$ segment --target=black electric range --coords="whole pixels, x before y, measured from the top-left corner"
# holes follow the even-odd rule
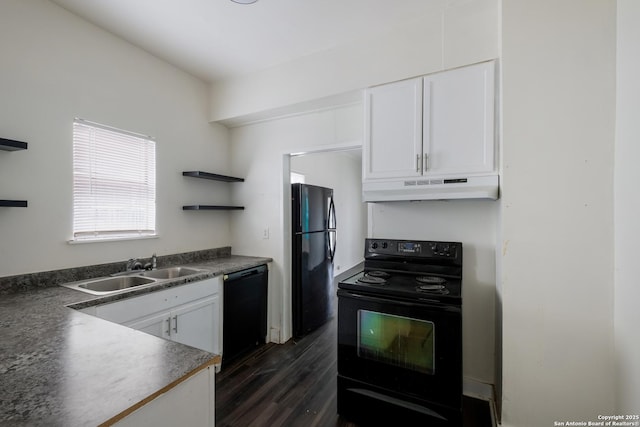
[[[364,270],[340,282],[338,288],[367,294],[418,301],[427,301],[458,305],[462,305],[462,244],[458,242],[443,242],[378,239],[367,239],[365,243],[365,257]]]
[[[462,243],[387,239],[365,239],[364,270],[338,283],[338,351],[337,406],[339,415],[362,425],[392,425],[401,419],[405,425],[423,425],[447,427],[462,427]]]

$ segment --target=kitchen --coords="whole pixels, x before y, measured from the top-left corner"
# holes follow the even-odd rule
[[[362,140],[362,110],[358,89],[498,57],[502,69],[500,153],[501,197],[498,201],[402,202],[370,205],[369,236],[407,238],[415,227],[421,227],[421,239],[462,241],[465,245],[464,375],[471,386],[496,385],[504,425],[546,425],[569,418],[595,420],[598,414],[619,412],[637,415],[640,398],[639,350],[633,326],[639,322],[632,303],[639,297],[633,281],[633,243],[636,237],[634,189],[626,184],[637,179],[637,169],[629,162],[637,152],[630,142],[639,130],[628,115],[637,108],[637,100],[623,96],[638,89],[633,77],[638,36],[632,21],[640,15],[632,1],[520,3],[480,0],[436,2],[432,6],[442,13],[417,15],[420,19],[385,34],[245,76],[237,76],[209,85],[47,1],[4,1],[1,7],[0,136],[29,141],[28,151],[0,154],[1,198],[29,200],[29,207],[0,209],[0,277],[93,264],[231,245],[234,254],[268,256],[274,259],[270,282],[281,284],[270,297],[270,322],[282,342],[288,338],[285,301],[287,287],[282,192],[285,155],[312,149],[347,146]],[[154,135],[162,146],[158,151],[158,239],[70,246],[71,123],[76,116]],[[195,183],[180,176],[183,170],[203,170],[245,177],[245,183]],[[181,205],[203,201],[243,204],[245,211],[219,214],[181,211]],[[540,286],[554,298],[539,298]],[[589,330],[589,338],[579,338],[583,329]],[[268,226],[270,239],[261,237]],[[573,354],[560,350],[571,345]]]

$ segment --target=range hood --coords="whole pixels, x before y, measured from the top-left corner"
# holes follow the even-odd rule
[[[496,200],[499,196],[499,178],[498,174],[479,176],[463,176],[432,178],[423,177],[414,179],[385,180],[381,181],[371,180],[363,182],[363,201],[368,202],[428,200],[473,199],[485,199]]]

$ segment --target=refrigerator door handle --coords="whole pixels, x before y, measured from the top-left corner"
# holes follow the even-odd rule
[[[330,258],[332,263],[334,261],[335,253],[337,242],[337,232],[335,231],[329,233],[333,233],[333,239],[329,239],[331,245],[331,240],[333,240],[333,244],[331,248],[330,249]]]
[[[337,227],[337,222],[336,218],[335,205],[333,195],[330,199],[329,209],[328,224],[328,229],[331,230],[329,235],[334,237],[329,239],[329,253],[331,262],[333,262],[335,256],[335,252],[337,243],[337,233],[335,230]]]
[[[326,244],[326,248],[328,252],[328,257],[331,263],[332,261],[333,263],[334,255],[332,241],[332,233],[330,230],[327,235]]]
[[[337,228],[337,222],[336,218],[335,205],[333,197],[330,198],[329,211],[327,228],[329,229],[333,229]]]

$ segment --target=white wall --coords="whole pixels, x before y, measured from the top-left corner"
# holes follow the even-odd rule
[[[359,39],[347,45],[315,54],[254,73],[235,77],[213,84],[211,88],[211,121],[220,121],[245,116],[259,117],[261,113],[289,106],[299,109],[306,108],[303,104],[325,98],[379,84],[491,59],[498,57],[499,0],[437,0],[414,2],[418,11],[413,20],[395,28],[381,28],[378,37],[371,39]]]
[[[363,261],[364,240],[367,232],[367,204],[362,201],[361,160],[360,150],[356,153],[352,151],[341,151],[323,152],[291,157],[291,171],[305,174],[305,183],[334,189],[334,200],[336,208],[337,232],[336,251],[334,261],[334,277]]]
[[[554,421],[597,421],[597,416],[614,413],[613,296],[613,187],[615,100],[615,1],[540,0],[536,1],[504,1],[502,7],[502,73],[503,115],[502,246],[503,362],[503,422],[505,426],[532,427],[553,425]]]
[[[495,291],[496,287],[495,252],[496,243],[498,202],[477,200],[454,200],[446,201],[400,202],[371,204],[370,228],[372,232],[372,237],[385,238],[448,241],[463,242],[463,373],[465,378],[488,384],[494,384],[495,332]]]
[[[640,180],[640,171],[637,166],[637,161],[640,157],[640,123],[637,118],[640,107],[640,57],[637,52],[640,45],[640,2],[633,0],[617,0],[617,79],[615,179],[614,193],[615,201],[615,251],[616,255],[615,270],[615,361],[617,366],[616,379],[616,413],[627,414],[640,414],[640,342],[638,338],[640,289],[638,285],[638,241],[640,237],[640,203],[637,185]]]
[[[3,0],[0,4],[0,136],[29,142],[28,150],[15,152],[0,151],[0,198],[28,200],[29,208],[0,208],[0,276],[124,260],[133,257],[149,257],[155,251],[158,255],[230,245],[228,213],[182,212],[182,204],[225,202],[230,198],[229,184],[198,181],[181,177],[181,171],[199,169],[221,173],[228,172],[228,132],[226,128],[208,123],[208,87],[202,82],[80,19],[46,0]],[[78,117],[153,136],[157,139],[157,222],[160,238],[150,240],[72,245],[67,243],[72,233],[72,121]]]
[[[290,203],[285,203],[290,197],[290,187],[286,187],[284,181],[284,167],[289,168],[289,154],[316,150],[321,147],[360,144],[363,120],[362,107],[357,105],[238,127],[231,130],[231,156],[233,173],[245,178],[245,182],[237,185],[234,191],[234,202],[246,206],[244,211],[234,213],[231,222],[233,248],[236,254],[269,256],[273,258],[269,287],[270,325],[282,331],[282,341],[287,340],[291,335],[290,289],[289,274],[289,255],[283,256],[286,251],[285,247],[290,244],[290,229],[282,227],[289,219]],[[264,228],[270,229],[270,239],[262,239]]]

